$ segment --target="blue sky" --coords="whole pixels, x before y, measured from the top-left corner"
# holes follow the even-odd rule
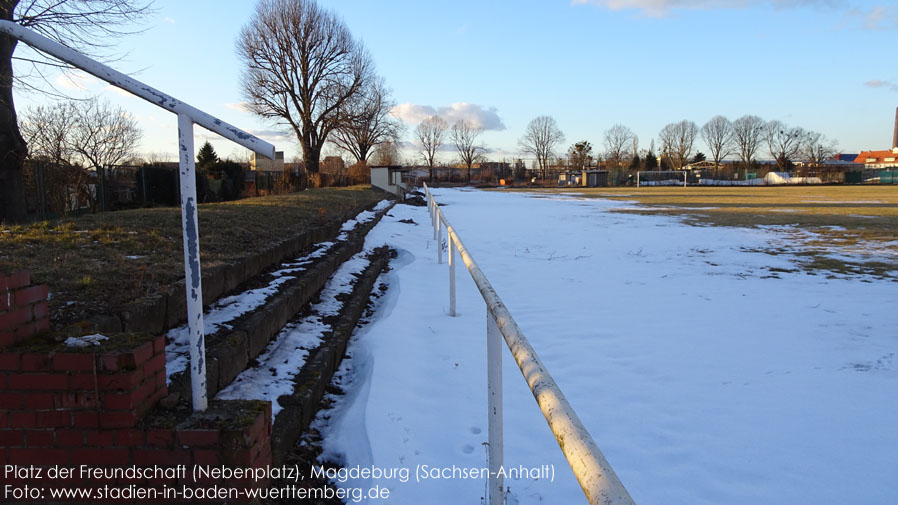
[[[357,0],[335,0],[320,3],[338,13],[357,37],[362,38],[400,106],[397,111],[408,124],[407,141],[416,121],[434,111],[453,119],[476,119],[488,128],[481,138],[494,160],[515,156],[518,140],[530,119],[540,115],[553,115],[567,138],[559,150],[585,139],[601,150],[603,132],[618,122],[636,131],[644,148],[666,123],[689,119],[700,125],[718,113],[733,119],[747,113],[818,131],[837,141],[842,152],[889,148],[898,97],[898,64],[894,61],[898,31],[898,4],[879,0],[588,0],[408,2]],[[270,140],[290,158],[298,151],[295,140],[241,110],[240,67],[234,42],[253,11],[253,1],[156,0],[157,12],[147,20],[145,32],[122,39],[114,49],[125,57],[112,66],[201,109]],[[75,77],[82,90],[61,76],[59,84],[75,95],[102,94],[138,116],[144,131],[143,153],[176,153],[176,117],[132,97],[126,97],[93,80]],[[209,137],[222,155],[243,151],[234,144],[198,130],[197,145]],[[16,95],[18,108],[49,100],[39,95]]]

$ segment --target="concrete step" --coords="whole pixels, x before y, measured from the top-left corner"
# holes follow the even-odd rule
[[[385,208],[377,208],[370,220],[357,224],[350,230],[341,230],[329,240],[319,243],[316,248],[279,265],[241,285],[234,294],[249,292],[245,288],[259,290],[258,286],[269,286],[274,293],[270,294],[263,304],[227,323],[221,323],[220,329],[206,336],[207,395],[210,399],[230,384],[240,374],[249,367],[253,366],[255,358],[259,356],[290,320],[294,318],[313,301],[335,271],[344,263],[363,249],[366,235],[389,209],[392,205]],[[171,361],[177,346],[170,342],[168,347],[170,371],[169,376],[169,398],[167,404],[189,405],[191,393],[189,374],[182,359],[180,363]]]

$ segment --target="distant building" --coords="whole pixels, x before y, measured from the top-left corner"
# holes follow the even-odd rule
[[[833,156],[830,160],[840,162],[854,163],[859,154],[848,154],[838,153]]]
[[[898,145],[890,150],[876,151],[864,151],[859,154],[854,161],[857,164],[861,164],[868,169],[889,169],[898,168]]]
[[[572,186],[577,187],[594,187],[607,186],[607,176],[608,172],[605,170],[590,170],[572,171],[563,171],[558,173],[558,187]]]
[[[714,161],[704,160],[701,161],[695,162],[688,164],[683,167],[683,170],[690,170],[694,171],[699,170],[703,170],[716,169]]]
[[[860,170],[864,169],[864,163],[859,164],[854,161],[858,158],[858,154],[845,154],[839,153],[823,161],[823,165],[824,169],[829,170],[843,172]]]
[[[277,151],[275,154],[275,159],[271,160],[263,156],[258,155],[252,152],[250,164],[250,170],[254,171],[271,172],[283,172],[284,168],[284,151]]]
[[[370,168],[371,176],[371,185],[375,187],[396,195],[396,196],[403,199],[408,187],[403,181],[403,174],[409,170],[399,166],[375,166]]]

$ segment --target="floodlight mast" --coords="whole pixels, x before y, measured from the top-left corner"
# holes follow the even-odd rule
[[[185,276],[185,286],[187,297],[187,319],[190,341],[189,346],[192,402],[195,411],[205,410],[208,405],[207,397],[202,293],[194,154],[193,124],[197,124],[257,153],[270,159],[274,159],[275,149],[273,145],[189,105],[29,29],[7,20],[0,20],[0,32],[25,43],[34,48],[85,71],[113,85],[129,92],[177,115],[179,135],[179,160]]]

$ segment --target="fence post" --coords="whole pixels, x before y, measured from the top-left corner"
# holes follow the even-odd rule
[[[146,205],[148,201],[147,188],[146,178],[147,166],[145,165],[140,168],[142,189],[143,191],[142,195],[143,197],[143,204]]]
[[[450,306],[449,311],[449,315],[453,317],[456,316],[456,298],[455,275],[455,266],[456,262],[455,255],[455,248],[454,241],[450,233],[448,227],[447,229],[449,276],[449,300]]]
[[[441,235],[440,230],[441,232],[441,220],[439,214],[436,219],[437,224],[436,230],[437,238],[438,264],[442,264],[442,252]]]
[[[47,202],[45,175],[45,167],[43,162],[35,162],[35,168],[38,182],[39,202],[39,212],[41,220],[49,220],[49,212]]]
[[[185,114],[178,114],[180,165],[179,169],[184,251],[188,325],[190,346],[189,351],[193,410],[202,411],[207,409],[206,373],[202,290],[199,247],[199,235],[197,213],[197,198],[194,153],[193,120]]]
[[[489,447],[488,464],[490,472],[489,489],[489,505],[501,505],[503,501],[504,478],[499,473],[503,463],[503,445],[502,374],[502,338],[494,317],[487,306],[487,336],[488,386],[488,435]]]
[[[97,190],[98,207],[99,212],[106,212],[106,173],[105,167],[101,166],[96,166],[97,180],[98,185]]]

